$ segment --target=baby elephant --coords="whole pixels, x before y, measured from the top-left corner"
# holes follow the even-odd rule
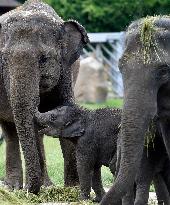
[[[81,195],[82,199],[90,199],[91,184],[96,196],[95,201],[98,202],[100,201],[105,193],[102,183],[101,178],[101,166],[103,165],[109,167],[113,175],[115,171],[116,157],[116,148],[117,136],[120,128],[121,116],[121,109],[112,109],[106,108],[94,110],[87,110],[83,108],[77,107],[64,106],[45,113],[37,113],[37,122],[42,126],[48,126],[41,131],[45,134],[58,137],[62,137],[67,138],[73,141],[76,145],[76,150],[77,166],[80,183]]]

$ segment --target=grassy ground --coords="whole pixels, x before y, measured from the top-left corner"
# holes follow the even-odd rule
[[[123,101],[122,99],[118,98],[116,99],[108,99],[106,102],[98,104],[94,104],[90,103],[82,104],[82,106],[83,106],[90,109],[94,109],[106,107],[114,107],[118,108],[122,107]]]

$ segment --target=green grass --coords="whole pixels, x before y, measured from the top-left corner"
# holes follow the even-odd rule
[[[64,164],[63,157],[59,141],[58,139],[49,137],[45,137],[44,141],[46,154],[46,158],[48,170],[49,175],[53,182],[57,185],[62,186],[64,182],[64,172],[63,174]]]
[[[112,107],[121,108],[123,104],[123,99],[117,98],[115,99],[108,99],[106,102],[98,104],[92,103],[80,104],[83,106],[89,109],[94,109],[106,107]]]

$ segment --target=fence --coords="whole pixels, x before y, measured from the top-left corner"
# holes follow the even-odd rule
[[[112,84],[112,89],[114,93],[114,95],[118,97],[122,97],[123,95],[123,87],[121,75],[118,68],[118,62],[123,52],[124,45],[125,39],[125,33],[123,32],[117,32],[113,33],[89,33],[88,35],[90,40],[90,44],[88,44],[84,50],[82,57],[83,58],[84,58],[91,55],[92,52],[98,60],[103,63],[106,71],[109,77]]]

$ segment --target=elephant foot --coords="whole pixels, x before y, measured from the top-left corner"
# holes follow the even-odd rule
[[[38,180],[34,179],[31,181],[30,179],[28,184],[27,182],[24,188],[24,190],[25,190],[36,195],[39,193],[40,189],[41,185],[42,187],[42,182]]]
[[[23,181],[22,180],[17,178],[9,179],[6,178],[3,182],[3,185],[9,189],[12,190],[18,190],[23,188]]]

